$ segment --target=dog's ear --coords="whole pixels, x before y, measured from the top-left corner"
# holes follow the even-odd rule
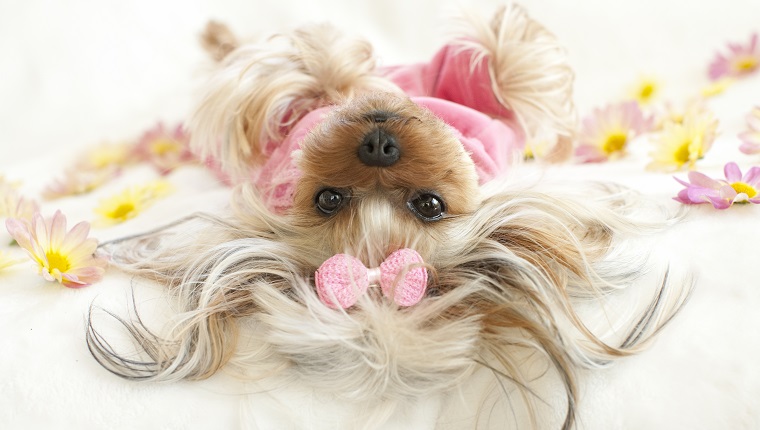
[[[492,89],[500,103],[507,109],[515,113],[529,143],[544,139],[549,148],[537,155],[549,161],[561,161],[570,157],[577,123],[577,117],[572,94],[574,76],[566,52],[555,35],[529,16],[520,5],[510,4],[500,9],[489,22],[474,16],[467,16],[462,36],[457,42],[467,49],[473,49],[477,53],[472,57],[477,61],[486,60],[490,69]]]
[[[236,35],[224,24],[213,20],[208,22],[200,37],[201,45],[216,62],[221,61],[240,45]]]
[[[277,35],[262,42],[242,45],[224,57],[205,86],[201,100],[190,121],[192,135],[191,146],[198,155],[205,159],[212,158],[221,165],[222,170],[233,178],[249,177],[251,168],[260,165],[283,139],[293,125],[307,113],[319,107],[339,103],[346,98],[365,91],[398,91],[397,87],[385,79],[375,75],[375,63],[370,43],[345,37],[334,28],[324,24],[304,27],[287,34]],[[207,36],[213,49],[226,32],[213,27]]]

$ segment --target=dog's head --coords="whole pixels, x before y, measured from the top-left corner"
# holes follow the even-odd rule
[[[472,161],[452,129],[432,113],[403,96],[387,93],[372,93],[352,100],[333,110],[302,142],[298,164],[302,175],[296,185],[294,203],[290,213],[293,223],[310,231],[303,239],[312,242],[312,249],[319,249],[325,255],[345,252],[364,260],[366,264],[375,265],[394,250],[407,247],[416,249],[426,261],[434,260],[435,249],[445,242],[447,219],[473,212],[479,203],[478,177]]]

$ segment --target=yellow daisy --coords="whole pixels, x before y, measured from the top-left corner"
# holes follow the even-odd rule
[[[687,167],[691,170],[698,159],[701,159],[710,148],[715,138],[718,122],[711,112],[705,110],[697,114],[690,115],[684,118],[682,122],[667,122],[659,136],[655,140],[656,147],[650,154],[654,159],[647,167],[654,170],[674,171]]]
[[[661,91],[661,84],[659,80],[650,76],[642,76],[634,83],[629,92],[629,97],[632,99],[637,101],[641,105],[647,105],[652,103],[659,95]]]
[[[701,90],[701,95],[706,98],[713,97],[722,93],[736,81],[734,78],[728,77],[723,77],[716,80],[705,86]]]
[[[171,191],[171,187],[169,183],[165,181],[155,181],[144,185],[128,187],[121,192],[108,198],[101,200],[95,211],[106,224],[113,224],[120,223],[137,216],[156,199],[165,195]]]

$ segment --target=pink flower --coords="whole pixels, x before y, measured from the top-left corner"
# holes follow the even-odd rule
[[[67,287],[74,288],[84,287],[101,279],[107,264],[106,259],[94,256],[98,243],[97,239],[87,237],[91,226],[86,222],[80,222],[67,232],[66,217],[58,210],[51,219],[45,221],[38,211],[29,221],[12,218],[6,219],[6,227],[9,233],[37,265],[39,273],[48,281],[56,281]]]
[[[596,108],[590,116],[586,117],[583,121],[579,136],[579,144],[576,150],[576,154],[580,162],[600,162],[620,157],[625,155],[627,146],[633,138],[652,129],[654,121],[652,117],[645,118],[637,102],[632,100],[618,104],[608,105],[603,109]]]
[[[742,142],[741,146],[739,148],[741,152],[748,154],[755,154],[760,153],[760,106],[755,106],[746,119],[747,120],[748,130],[738,135]]]
[[[684,204],[695,204],[710,203],[717,209],[725,209],[736,203],[749,203],[760,204],[760,167],[751,167],[744,176],[736,163],[730,162],[724,166],[725,179],[713,179],[701,173],[693,171],[688,172],[689,183],[676,178],[675,179],[687,188],[681,190],[675,200]]]
[[[716,80],[726,76],[731,77],[738,77],[747,75],[757,70],[760,65],[760,50],[757,45],[758,39],[758,33],[753,33],[750,38],[749,44],[745,45],[734,43],[728,43],[729,52],[725,54],[717,53],[715,58],[709,67],[708,73],[711,80]]]
[[[136,155],[138,159],[151,163],[163,174],[168,174],[177,167],[195,162],[195,158],[189,148],[189,136],[183,128],[182,124],[177,125],[172,131],[167,130],[162,123],[158,123],[155,127],[146,132],[140,139],[134,149]]]

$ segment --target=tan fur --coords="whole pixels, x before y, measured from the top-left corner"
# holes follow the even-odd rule
[[[541,135],[552,135],[554,144],[545,157],[547,161],[564,161],[571,155],[572,143],[577,126],[577,115],[572,97],[573,91],[574,74],[567,60],[567,54],[556,37],[538,22],[530,18],[521,5],[509,4],[500,9],[489,22],[477,17],[469,16],[459,44],[479,52],[474,61],[481,61],[488,57],[494,93],[504,107],[516,113],[518,119],[529,139]]]
[[[226,57],[240,45],[234,33],[224,24],[216,21],[209,21],[201,35],[201,45],[215,61],[220,61]]]

